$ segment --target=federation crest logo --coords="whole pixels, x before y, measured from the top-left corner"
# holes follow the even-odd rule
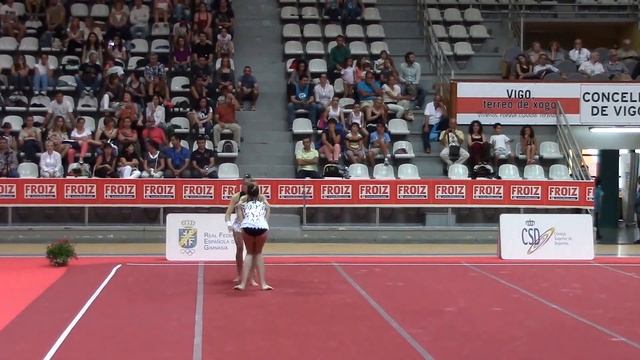
[[[183,220],[180,224],[181,226],[178,230],[178,244],[181,249],[181,253],[186,255],[191,256],[195,253],[195,248],[197,244],[197,229],[195,226],[195,221],[191,220]]]

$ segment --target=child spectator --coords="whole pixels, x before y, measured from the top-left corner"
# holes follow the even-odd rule
[[[514,156],[511,151],[509,143],[511,143],[512,139],[502,133],[502,125],[498,123],[493,124],[494,134],[490,137],[489,142],[493,148],[494,160],[494,166],[497,167],[498,163],[501,158],[506,157],[511,164],[514,160]]]

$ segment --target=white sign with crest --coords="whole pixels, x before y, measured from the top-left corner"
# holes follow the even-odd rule
[[[166,259],[172,261],[235,261],[236,248],[233,235],[227,228],[224,218],[224,214],[201,214],[173,213],[166,216]]]

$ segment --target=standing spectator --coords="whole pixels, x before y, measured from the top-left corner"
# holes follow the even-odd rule
[[[174,134],[171,138],[171,147],[166,151],[167,161],[167,169],[165,175],[168,178],[190,178],[190,173],[189,168],[191,155],[188,149],[181,146],[181,138]]]
[[[365,76],[365,80],[358,83],[357,86],[357,90],[358,96],[360,100],[360,104],[363,109],[369,107],[373,106],[374,100],[378,97],[382,96],[383,92],[380,83],[376,81],[373,72],[367,72]]]
[[[213,32],[212,28],[213,24],[213,18],[212,14],[208,11],[207,6],[204,2],[199,2],[198,9],[195,13],[193,19],[193,30],[196,32],[200,32],[205,33],[208,39],[213,39]]]
[[[368,155],[369,165],[373,167],[375,164],[375,159],[377,155],[382,154],[385,160],[385,164],[388,165],[390,160],[390,151],[391,139],[389,134],[386,130],[384,122],[379,122],[376,127],[376,131],[371,133],[369,137],[369,150]]]
[[[388,79],[388,83],[382,86],[383,98],[384,103],[390,111],[394,112],[396,118],[403,118],[408,121],[413,121],[414,117],[411,108],[411,102],[410,104],[411,97],[408,95],[402,95],[402,90],[395,76],[391,75]]]
[[[346,46],[345,42],[345,38],[342,34],[336,37],[336,46],[332,48],[329,54],[328,65],[329,75],[332,81],[336,79],[341,76],[341,72],[344,65],[346,61],[351,55],[350,49]]]
[[[35,95],[41,94],[45,96],[48,89],[49,83],[53,76],[53,70],[56,70],[49,63],[48,54],[41,54],[38,62],[34,66],[33,89]]]
[[[118,163],[118,173],[120,178],[138,178],[141,176],[141,172],[139,171],[140,161],[139,157],[136,151],[134,144],[131,143],[125,146],[123,151],[119,158]]]
[[[146,66],[144,70],[144,75],[145,79],[148,84],[149,88],[148,94],[154,94],[155,89],[160,86],[162,81],[165,81],[165,75],[166,71],[164,65],[158,62],[158,55],[155,53],[151,53],[149,56],[149,62]]]
[[[534,64],[538,62],[538,57],[542,54],[546,54],[545,50],[543,50],[540,42],[536,41],[535,40],[532,44],[531,48],[527,52],[527,57],[525,57],[525,60],[529,60],[526,62]]]
[[[65,125],[68,130],[71,130],[75,125],[76,120],[73,111],[74,111],[73,106],[70,102],[64,99],[63,92],[57,91],[55,95],[54,100],[50,104],[44,121],[44,125],[47,129],[51,129],[53,125],[52,119],[59,117],[63,117]]]
[[[342,134],[341,127],[339,130],[337,127],[337,120],[331,117],[328,121],[328,126],[323,132],[321,138],[322,148],[321,146],[320,151],[324,154],[326,158],[329,163],[337,164],[339,161],[341,152]]]
[[[102,68],[98,63],[98,53],[94,52],[89,52],[89,61],[80,65],[80,73],[75,76],[77,84],[77,90],[78,96],[86,94],[87,95],[96,96],[102,84]]]
[[[580,72],[590,77],[606,72],[602,64],[599,60],[600,60],[600,53],[594,51],[591,55],[589,60],[582,63],[579,67],[579,72]]]
[[[619,61],[618,54],[614,48],[609,51],[609,59],[606,65],[606,71],[610,79],[614,79],[621,78],[626,75],[629,76],[629,71],[627,67],[624,63]]]
[[[18,8],[15,4],[15,0],[6,0],[4,4],[0,8],[0,17],[2,25],[2,30],[5,35],[11,36],[15,36],[18,41],[22,39],[26,30],[26,28],[23,23],[19,20],[18,15]]]
[[[520,132],[520,150],[521,154],[526,156],[527,164],[532,164],[536,162],[535,158],[537,153],[537,142],[533,128],[529,125],[525,125]]]
[[[490,154],[490,145],[487,141],[486,137],[483,133],[483,127],[479,120],[473,120],[469,126],[467,141],[467,145],[470,155],[470,167],[473,169],[475,165],[484,164],[488,161]]]
[[[455,118],[449,118],[449,126],[447,130],[443,131],[440,135],[440,141],[443,145],[443,149],[440,154],[441,159],[450,167],[454,162],[457,164],[463,164],[469,157],[469,153],[461,146],[464,142],[464,133],[457,128],[457,122]]]
[[[234,43],[233,43],[231,34],[229,34],[226,28],[222,27],[217,37],[216,45],[215,49],[217,57],[221,57],[223,55],[227,55],[232,58],[235,52]]]
[[[24,126],[20,131],[18,139],[18,148],[25,154],[24,158],[29,161],[35,163],[37,162],[37,153],[42,151],[42,133],[40,128],[34,126],[34,119],[32,115],[27,115]]]
[[[22,89],[26,89],[29,85],[29,68],[26,62],[24,55],[19,54],[15,56],[14,62],[11,68],[11,83],[14,87],[14,92],[21,94],[23,93]]]
[[[111,12],[108,19],[107,34],[106,35],[107,39],[111,39],[117,35],[125,39],[130,39],[130,28],[128,22],[129,15],[128,10],[124,8],[122,0],[116,0],[113,5]]]
[[[177,39],[175,48],[173,52],[173,72],[180,72],[184,73],[189,72],[190,69],[191,51],[187,45],[184,37],[178,37]]]
[[[311,149],[311,140],[309,137],[305,137],[302,141],[303,147],[295,154],[297,166],[296,178],[304,178],[308,177],[310,178],[317,179],[322,178],[318,172],[318,166],[319,158],[317,149]]]
[[[40,176],[44,178],[59,178],[63,176],[63,168],[62,164],[61,155],[54,150],[54,145],[52,141],[46,141],[45,146],[45,151],[40,156],[40,160],[39,164],[40,170]]]
[[[104,143],[101,148],[102,150],[98,156],[95,163],[93,176],[100,178],[117,178],[118,174],[116,171],[116,165],[117,157],[114,153],[115,149],[112,145],[108,143]]]
[[[215,123],[213,129],[214,147],[220,142],[220,138],[222,131],[228,129],[232,131],[233,135],[233,140],[239,145],[241,141],[241,131],[242,129],[236,120],[236,116],[235,112],[240,109],[240,105],[232,94],[228,93],[218,98],[218,105],[215,111],[214,119]]]
[[[533,73],[536,78],[543,79],[547,75],[551,73],[556,73],[560,70],[554,66],[550,64],[548,58],[546,54],[541,54],[538,58],[538,62],[533,68]]]
[[[364,138],[360,131],[360,125],[357,123],[351,123],[351,131],[347,133],[345,137],[346,147],[346,155],[348,160],[351,164],[360,163],[364,163],[365,159],[364,146]]]
[[[314,98],[317,104],[317,112],[320,113],[324,112],[329,105],[334,96],[334,88],[329,82],[326,74],[322,73],[320,77],[319,83],[314,87]]]
[[[215,12],[215,22],[217,27],[219,28],[221,27],[226,29],[229,33],[233,35],[233,30],[235,17],[233,11],[229,5],[227,0],[221,0]]]
[[[192,153],[190,158],[192,167],[191,176],[194,178],[217,178],[217,169],[215,165],[215,159],[213,150],[207,149],[206,146],[206,140],[203,136],[199,136],[196,141],[197,148]]]
[[[200,129],[204,129],[204,133],[209,137],[214,127],[213,122],[213,117],[214,113],[213,110],[209,104],[207,98],[199,98],[196,108],[195,106],[192,112],[191,110],[188,114],[192,131],[198,135]]]
[[[510,138],[502,133],[502,124],[496,122],[493,126],[494,130],[494,134],[489,138],[489,142],[493,148],[494,158],[494,166],[497,167],[500,159],[505,156],[511,164],[514,162],[514,156],[511,150],[510,143],[513,141]]]
[[[550,50],[548,54],[548,57],[552,65],[557,65],[567,59],[567,54],[565,50],[561,48],[559,41],[552,41],[550,44]]]
[[[309,70],[307,61],[303,59],[299,59],[294,62],[293,70],[289,78],[288,84],[300,84],[300,76],[305,75],[310,78],[311,78],[310,70]]]
[[[416,55],[412,52],[405,53],[405,62],[400,65],[400,70],[399,74],[400,78],[400,83],[404,85],[405,89],[405,94],[410,95],[415,102],[415,106],[417,109],[421,109],[424,101],[424,91],[420,85],[421,69],[420,64],[416,62]]]
[[[245,66],[243,70],[243,74],[238,81],[239,99],[240,102],[249,101],[251,105],[250,110],[255,112],[256,108],[256,104],[259,96],[259,86],[257,81],[255,77],[252,73],[252,68],[249,66]]]
[[[141,136],[143,141],[147,142],[151,141],[155,143],[157,150],[166,147],[168,143],[164,129],[156,126],[154,119],[146,119],[146,126],[142,132]]]
[[[159,151],[159,144],[152,140],[148,140],[150,141],[146,141],[146,151],[143,157],[142,167],[143,171],[141,175],[142,178],[162,178],[165,167],[165,158],[163,154]]]
[[[287,93],[289,98],[288,111],[288,124],[289,130],[291,130],[297,110],[305,110],[309,112],[309,118],[312,124],[316,122],[316,109],[314,95],[309,83],[309,78],[305,75],[301,75],[299,84],[289,84]]]
[[[364,10],[364,5],[362,0],[342,0],[343,10],[342,17],[343,25],[347,26],[345,25],[356,23],[362,14]]]
[[[212,43],[207,39],[207,35],[203,32],[199,32],[197,40],[192,46],[192,52],[193,62],[197,61],[201,58],[205,58],[207,63],[212,66],[213,60],[214,47]]]
[[[143,0],[134,0],[134,5],[130,11],[129,20],[131,24],[131,33],[133,39],[143,39],[147,37],[149,33],[149,29],[148,24],[150,17],[150,11],[147,5],[143,4]]]
[[[574,42],[574,47],[569,53],[569,57],[578,67],[582,65],[582,63],[587,62],[590,58],[591,54],[588,49],[582,47],[582,40],[578,38]]]
[[[0,136],[0,177],[18,178],[17,170],[18,166],[18,162],[16,152],[11,149],[8,145],[8,140],[4,136]]]
[[[354,61],[353,58],[349,57],[344,64],[344,66],[341,71],[341,76],[343,81],[344,87],[344,97],[349,98],[354,98],[354,89],[358,81],[356,73],[357,73],[357,69],[354,65]]]
[[[165,112],[165,108],[163,104],[163,100],[159,95],[154,95],[151,102],[148,103],[146,109],[146,117],[147,121],[153,120],[155,126],[159,127],[164,129],[166,127]]]

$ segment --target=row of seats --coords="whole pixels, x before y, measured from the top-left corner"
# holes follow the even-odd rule
[[[525,165],[523,176],[525,180],[547,180],[544,169],[542,166],[535,164]],[[568,167],[562,164],[553,164],[549,169],[549,175],[548,179],[553,180],[572,180]],[[522,180],[518,167],[512,164],[504,164],[499,167],[498,174],[499,177],[504,180]],[[460,164],[455,164],[449,167],[448,173],[449,179],[465,179],[469,178],[469,170],[467,166]]]
[[[303,57],[305,54],[310,57],[323,57],[330,53],[331,49],[336,46],[336,42],[332,41],[328,44],[326,50],[324,45],[321,41],[315,40],[308,41],[304,46],[302,42],[295,40],[288,40],[284,45],[284,55],[287,57]],[[376,41],[371,43],[370,48],[364,41],[351,41],[348,45],[353,56],[377,56],[383,51],[389,52],[389,47],[387,43],[382,41]]]
[[[313,21],[328,20],[329,18],[325,16],[322,16],[318,8],[312,6],[308,6],[298,9],[298,7],[290,6],[284,6],[281,10],[280,17],[281,21],[285,22],[308,21]],[[373,7],[366,7],[362,14],[362,19],[367,23],[373,23],[380,22],[381,18],[379,10]]]
[[[370,42],[383,39],[386,37],[383,25],[378,24],[371,24],[366,26],[366,30],[361,24],[350,24],[345,27],[343,32],[343,26],[336,24],[326,24],[323,28],[318,24],[306,24],[302,27],[298,24],[290,23],[283,26],[282,37],[287,40],[308,39],[322,39],[322,38],[334,40],[337,36],[342,35],[351,40],[364,40],[366,37]]]
[[[279,0],[279,3],[282,7],[283,5],[298,6],[296,5],[303,6],[313,6],[317,4],[323,6],[325,2],[325,0]],[[377,2],[377,0],[362,0],[363,4],[366,6],[375,6]]]
[[[35,37],[25,37],[19,42],[13,36],[4,36],[0,38],[0,51],[5,52],[29,52],[33,53],[48,52],[55,52],[55,49],[49,49],[41,48],[39,44],[39,39]],[[168,39],[153,39],[150,45],[147,39],[133,39],[130,43],[130,48],[129,52],[132,54],[143,55],[150,53],[165,54],[169,54],[171,49],[171,45]],[[60,53],[63,49],[59,49]],[[169,33],[166,34],[168,37]]]

